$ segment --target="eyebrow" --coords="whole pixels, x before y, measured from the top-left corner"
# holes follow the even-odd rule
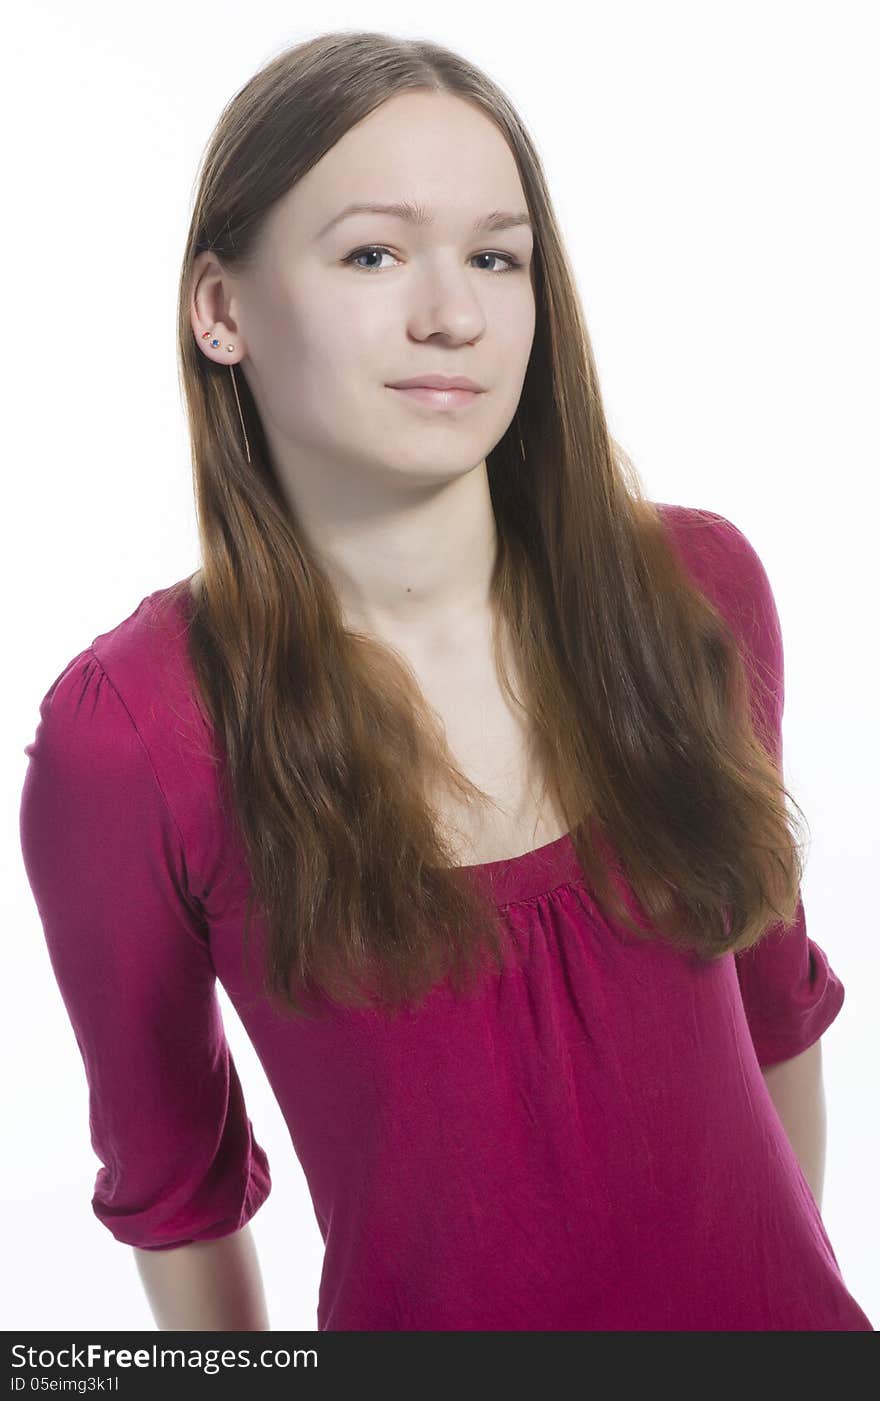
[[[321,238],[343,220],[357,213],[378,213],[397,218],[418,226],[432,226],[435,217],[421,205],[407,201],[389,203],[371,202],[357,202],[348,205],[330,220],[320,231],[316,237]],[[532,227],[528,213],[495,210],[485,216],[479,216],[471,228],[474,234],[485,231],[500,231],[519,226]]]

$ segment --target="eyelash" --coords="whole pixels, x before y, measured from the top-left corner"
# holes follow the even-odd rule
[[[343,264],[350,264],[356,267],[355,259],[368,252],[388,253],[389,256],[395,257],[389,248],[379,245],[368,245],[355,250],[342,260]],[[524,266],[521,262],[510,255],[489,251],[472,255],[478,257],[488,256],[503,259],[507,262],[508,266],[500,270],[502,273],[516,270]],[[357,268],[358,271],[369,273],[382,270],[378,268]],[[501,274],[496,272],[496,276]]]

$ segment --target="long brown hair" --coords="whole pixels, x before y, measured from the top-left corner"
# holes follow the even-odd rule
[[[193,261],[205,249],[231,270],[253,256],[266,213],[347,131],[392,95],[412,89],[459,95],[495,120],[515,156],[535,233],[536,331],[518,409],[507,431],[486,459],[499,545],[490,587],[496,668],[504,690],[529,718],[544,780],[565,817],[584,873],[603,909],[637,937],[660,937],[705,959],[758,942],[774,918],[794,922],[803,867],[771,727],[762,722],[760,667],[747,676],[734,631],[684,569],[658,508],[646,499],[630,460],[609,434],[588,334],[538,155],[508,98],[489,78],[457,54],[432,42],[350,30],[321,35],[273,57],[226,105],[204,155],[181,271],[178,314],[179,354],[189,422],[203,568],[187,639],[199,701],[222,747],[230,804],[247,857],[250,882],[245,938],[257,904],[267,920],[263,989],[286,1015],[309,1015],[297,992],[310,987],[346,1006],[394,1006],[419,999],[446,974],[460,991],[483,966],[488,953],[500,968],[506,956],[496,908],[456,860],[429,796],[435,783],[467,804],[492,801],[461,774],[408,666],[378,640],[346,629],[334,590],[281,494],[254,399],[238,377],[251,461],[246,459],[231,375],[197,349],[190,319]],[[616,867],[646,914],[635,923],[610,875]],[[508,644],[522,685],[518,695],[507,671]]]

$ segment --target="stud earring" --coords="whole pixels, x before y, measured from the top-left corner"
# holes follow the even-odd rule
[[[220,344],[219,338],[210,339],[212,334],[209,330],[202,334],[202,339],[209,339],[212,347],[217,348]],[[235,347],[233,344],[228,344],[225,349],[229,352],[234,351]]]

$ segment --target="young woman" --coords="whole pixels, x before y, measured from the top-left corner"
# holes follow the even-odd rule
[[[239,1013],[284,1113],[326,1247],[316,1315],[319,1330],[871,1330],[845,1285],[820,1215],[823,1133],[819,1038],[841,1009],[845,989],[804,926],[800,855],[782,776],[783,651],[767,572],[742,531],[716,512],[649,502],[607,427],[589,340],[537,153],[505,94],[462,58],[431,43],[352,32],[322,36],[274,58],[227,106],[206,154],[180,277],[179,340],[193,451],[203,569],[153,595],[69,662],[43,699],[22,800],[22,853],[88,1078],[97,1218],[136,1254],[160,1327],[268,1327],[249,1221],[270,1192],[269,1162],[254,1136],[218,1010],[217,977]]]

